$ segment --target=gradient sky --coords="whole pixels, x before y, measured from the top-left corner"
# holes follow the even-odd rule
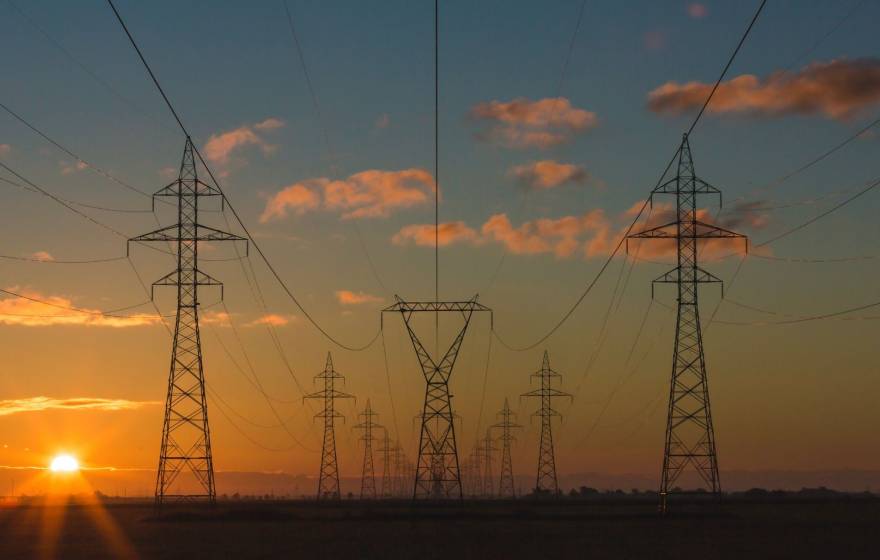
[[[495,330],[515,346],[535,341],[559,319],[604,261],[608,245],[630,221],[625,212],[648,194],[694,115],[693,98],[703,99],[753,14],[755,2],[588,2],[564,81],[560,78],[581,1],[550,2],[442,2],[440,61],[440,216],[458,236],[441,250],[440,297],[460,300],[476,294],[495,311]],[[320,324],[349,344],[364,344],[378,328],[378,311],[397,295],[427,299],[433,296],[433,252],[405,234],[432,222],[432,5],[428,2],[289,2],[323,117],[317,116],[280,2],[123,2],[117,6],[237,209],[278,270]],[[770,1],[691,140],[698,174],[723,190],[728,209],[742,202],[788,209],[739,213],[737,227],[758,243],[841,201],[841,195],[802,201],[860,187],[876,177],[877,134],[865,134],[829,159],[768,190],[763,188],[867,125],[880,109],[880,70],[875,23],[880,16],[878,3]],[[650,282],[665,266],[638,262],[608,324],[606,341],[588,369],[623,260],[618,257],[571,320],[543,346],[520,354],[492,344],[485,395],[482,391],[490,338],[488,317],[473,320],[452,384],[462,423],[459,449],[464,456],[508,396],[526,425],[514,453],[518,474],[531,473],[538,434],[528,417],[537,404],[519,400],[546,347],[567,391],[577,394],[556,434],[559,472],[659,473],[674,325],[672,288],[659,288],[632,359],[627,356],[651,301]],[[0,379],[0,466],[41,466],[60,450],[75,452],[89,466],[155,468],[170,348],[169,334],[155,320],[104,321],[6,297],[0,299],[4,363]],[[715,324],[704,333],[721,469],[879,469],[875,323],[870,310],[837,319],[782,326]],[[93,164],[145,191],[153,192],[171,180],[184,140],[104,2],[18,1],[0,3],[3,68],[0,101]],[[219,305],[204,310],[203,336],[207,383],[225,403],[209,402],[216,467],[220,470],[317,472],[320,429],[272,344],[238,261],[216,261],[202,267],[225,283],[226,304],[248,357],[298,445],[277,424],[262,395],[237,371],[247,360]],[[336,349],[312,328],[256,259],[256,273],[294,373],[306,391],[329,349],[360,409],[368,398],[412,456],[424,384],[399,316],[385,317],[393,411],[380,343],[359,354]],[[726,294],[729,300],[777,313],[773,315],[722,302],[717,320],[750,323],[827,313],[876,301],[877,260],[830,263],[799,263],[749,257]],[[0,159],[45,189],[80,203],[147,212],[83,211],[133,237],[157,227],[148,200],[81,166],[9,116],[0,112]],[[2,255],[22,257],[46,253],[58,261],[124,257],[125,241],[34,193],[2,183]],[[84,309],[116,309],[146,300],[130,263],[48,264],[1,259],[1,287]],[[770,247],[762,255],[810,259],[878,255],[875,193]],[[355,476],[360,464],[354,404],[345,403],[338,441],[342,473]],[[147,283],[167,272],[172,260],[142,248],[132,248],[132,262]],[[733,276],[738,256],[708,265],[721,278]],[[702,290],[704,321],[719,302],[716,287]],[[235,256],[231,248],[210,246],[202,256],[219,259]],[[173,293],[157,292],[162,313],[174,312]],[[206,224],[227,227],[217,212],[204,214]],[[206,307],[220,295],[207,289],[201,297]],[[160,207],[156,216],[167,225],[174,217]],[[123,313],[153,314],[149,304]]]

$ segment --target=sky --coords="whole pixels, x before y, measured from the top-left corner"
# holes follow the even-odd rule
[[[440,296],[445,299],[481,298],[501,339],[513,346],[530,345],[552,329],[593,278],[659,177],[755,11],[756,2],[586,2],[580,28],[574,33],[581,0],[441,2],[439,64]],[[347,345],[363,346],[378,332],[381,309],[400,297],[429,300],[434,296],[433,3],[288,1],[315,99],[280,2],[120,2],[116,4],[230,200],[277,271],[322,328]],[[171,341],[142,287],[174,267],[169,256],[134,245],[127,260],[125,239],[173,222],[174,213],[119,183],[152,193],[174,179],[185,141],[105,2],[0,1],[3,60],[0,102],[93,166],[80,164],[6,113],[0,111],[0,162],[120,233],[112,232],[36,193],[2,182],[0,288],[61,306],[51,307],[8,294],[0,297],[0,324],[5,358],[0,380],[0,464],[10,469],[43,467],[59,452],[75,453],[86,467],[135,469],[149,479],[156,468]],[[723,302],[716,286],[701,287],[705,343],[720,467],[724,471],[880,470],[875,397],[880,386],[874,348],[876,310],[781,326],[770,323],[850,309],[876,301],[877,193],[872,193],[781,240],[757,249],[744,262],[732,247],[706,249],[711,272],[728,281]],[[876,179],[877,131],[870,130],[811,168],[780,180],[872,122],[880,108],[880,65],[875,28],[880,6],[869,1],[809,2],[769,1],[691,139],[697,174],[725,192],[720,222],[748,235],[754,247],[830,208]],[[316,474],[321,440],[313,403],[302,404],[329,351],[356,400],[340,405],[348,420],[338,428],[340,470],[355,477],[363,454],[352,426],[367,399],[412,458],[425,385],[399,315],[385,315],[383,336],[363,352],[346,352],[323,337],[284,293],[253,250],[243,262],[229,245],[204,244],[202,268],[225,283],[223,305],[215,288],[202,290],[202,335],[215,463],[218,471]],[[508,397],[523,427],[513,452],[516,473],[530,475],[537,451],[536,403],[522,398],[546,348],[573,401],[557,403],[564,418],[555,427],[559,473],[659,476],[674,328],[672,288],[659,286],[652,301],[651,280],[669,268],[670,253],[643,245],[637,263],[616,256],[590,295],[554,335],[530,351],[513,352],[491,338],[489,316],[473,318],[450,386],[460,415],[459,450],[465,456]],[[229,216],[207,202],[203,222],[227,230]],[[163,315],[174,314],[174,294],[158,288],[155,300]],[[60,309],[110,310],[133,307],[112,318]],[[451,316],[441,324],[440,340],[452,338],[458,326]],[[285,356],[280,357],[266,324],[276,330]],[[249,265],[267,305],[258,306]],[[658,197],[654,220],[669,209]],[[433,339],[431,320],[416,326]],[[716,199],[700,203],[714,216]],[[0,179],[22,182],[3,170]]]

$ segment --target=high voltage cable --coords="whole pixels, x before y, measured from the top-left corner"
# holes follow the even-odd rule
[[[248,239],[283,290],[309,322],[327,339],[341,348],[351,351],[363,351],[373,345],[379,337],[381,326],[375,335],[363,346],[346,345],[334,337],[320,325],[302,305],[284,281],[271,263],[259,244],[246,226],[235,208],[221,187],[209,166],[197,147],[193,144],[193,150],[208,173],[215,186],[220,190],[222,196],[236,220]],[[192,138],[145,58],[117,9],[112,0],[106,0],[150,77],[185,136]]]
[[[563,315],[561,319],[545,334],[532,344],[521,346],[513,346],[505,342],[493,328],[493,331],[501,344],[511,351],[526,351],[534,348],[541,344],[556,332],[571,316],[591,291],[622,247],[626,239],[649,204],[650,198],[647,198],[611,253],[600,268],[598,272],[574,303]],[[762,11],[767,0],[762,1],[716,82],[701,109],[688,129],[688,135],[694,130],[712,99],[720,84],[723,80]],[[674,162],[679,152],[680,147],[675,152],[657,182],[655,188],[660,185]]]
[[[866,187],[852,196],[809,219],[754,246],[758,248],[768,245],[786,237],[809,226],[827,216],[840,209],[876,188],[880,183],[880,179],[877,179]]]

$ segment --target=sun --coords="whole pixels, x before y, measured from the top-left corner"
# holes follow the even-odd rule
[[[79,464],[76,458],[68,454],[59,454],[53,458],[49,467],[52,472],[74,472],[79,470]]]

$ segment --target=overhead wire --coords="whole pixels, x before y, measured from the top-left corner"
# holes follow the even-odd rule
[[[370,340],[362,345],[352,345],[344,343],[329,333],[324,327],[320,325],[301,303],[271,263],[261,247],[249,230],[217,180],[199,149],[193,144],[193,151],[208,173],[212,181],[221,193],[232,214],[266,266],[287,295],[308,321],[326,338],[339,347],[353,352],[366,350],[378,340],[381,326]],[[175,120],[186,137],[191,138],[190,134],[147,61],[112,0],[107,1],[132,46]]]

